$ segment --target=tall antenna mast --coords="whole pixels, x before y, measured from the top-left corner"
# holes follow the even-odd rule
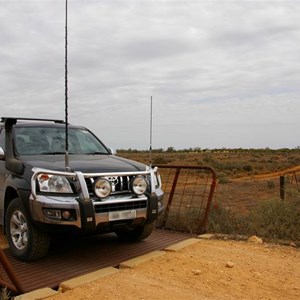
[[[152,97],[151,95],[150,108],[150,141],[149,156],[149,163],[151,167],[152,164]]]
[[[68,22],[67,24],[68,18],[68,1],[66,0],[65,3],[65,169],[66,171],[70,171],[69,161],[68,144],[68,50],[68,30],[67,32],[68,26]]]

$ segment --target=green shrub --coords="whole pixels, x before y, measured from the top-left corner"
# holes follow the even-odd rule
[[[238,235],[248,235],[246,236],[256,235],[265,238],[275,240],[283,240],[300,241],[300,201],[296,200],[290,201],[284,201],[278,198],[274,199],[271,199],[264,202],[250,212],[249,216],[239,216],[231,211],[217,204],[213,204],[210,212],[207,230],[209,232]]]
[[[252,172],[253,170],[253,169],[252,165],[248,164],[244,164],[246,165],[243,165],[242,169],[247,172]]]
[[[214,203],[211,208],[208,221],[207,231],[210,232],[228,234],[244,234],[247,230],[248,225],[244,217],[238,216],[231,211],[230,209],[224,208],[218,203]]]
[[[182,159],[182,161],[186,159],[187,155],[185,154],[179,154],[178,157],[181,161]]]
[[[274,189],[275,188],[275,184],[274,181],[270,180],[268,180],[267,183],[269,189]]]
[[[285,193],[285,199],[288,201],[294,201],[296,206],[299,207],[300,207],[300,193],[298,189],[296,188],[288,187],[290,188],[286,188]]]
[[[262,237],[266,237],[272,239],[279,239],[300,241],[300,217],[299,204],[294,201],[284,201],[277,199],[271,199],[267,201],[262,203],[259,207],[255,209],[250,213],[249,220],[249,228],[252,233]]]
[[[153,163],[156,164],[167,164],[168,162],[168,161],[164,156],[160,155],[158,156],[157,156],[153,159]]]
[[[230,182],[230,180],[227,176],[223,175],[224,176],[220,176],[218,180],[219,184],[225,184]]]

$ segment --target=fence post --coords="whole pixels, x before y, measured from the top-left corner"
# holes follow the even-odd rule
[[[285,176],[280,176],[280,197],[283,201],[285,198]]]

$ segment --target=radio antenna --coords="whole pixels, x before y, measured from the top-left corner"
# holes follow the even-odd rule
[[[153,100],[152,102],[152,97],[151,95],[150,108],[150,141],[149,156],[149,163],[151,167],[152,165],[152,126],[153,128],[152,123],[152,119],[153,115],[152,110],[153,103],[152,105]]]
[[[69,161],[69,157],[68,148],[69,148],[68,143],[68,50],[68,25],[67,20],[68,22],[67,16],[68,18],[68,1],[66,0],[65,3],[65,169],[66,171],[70,171]]]

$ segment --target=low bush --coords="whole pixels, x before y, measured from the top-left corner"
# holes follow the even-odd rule
[[[220,205],[214,204],[211,209],[207,230],[209,232],[238,235],[245,235],[249,236],[254,235],[273,240],[283,240],[300,241],[300,204],[298,200],[284,201],[278,198],[268,200],[262,203],[257,207],[252,210],[248,216],[239,216],[228,209],[222,208]]]
[[[221,174],[218,179],[219,184],[225,184],[230,182],[230,180],[225,174]]]
[[[220,204],[214,203],[210,211],[208,225],[207,230],[208,232],[228,234],[245,234],[247,231],[247,220],[241,216],[237,216],[237,214],[233,213],[230,209],[222,207]]]
[[[274,181],[270,180],[268,180],[267,183],[269,189],[274,189],[275,188],[275,184]]]
[[[284,201],[277,199],[271,199],[267,201],[262,203],[259,207],[251,212],[249,216],[249,228],[250,232],[257,235],[262,237],[266,237],[272,239],[280,239],[300,241],[300,213],[298,203],[295,201]]]
[[[154,156],[153,163],[156,164],[167,164],[168,162],[168,161],[164,156],[160,155],[155,157]]]

